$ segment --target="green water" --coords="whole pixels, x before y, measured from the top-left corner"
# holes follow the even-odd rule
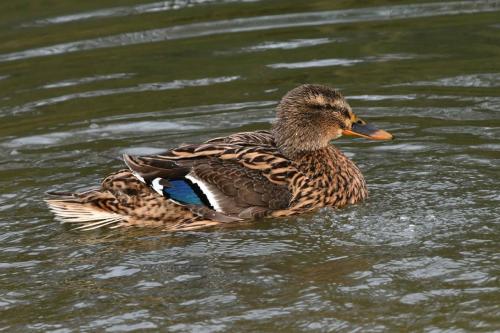
[[[423,1],[264,1],[169,1],[145,3],[129,0],[35,2],[19,0],[0,3],[0,331],[65,332],[81,331],[250,332],[491,332],[500,330],[499,256],[500,102],[500,1],[427,2]],[[141,154],[154,153],[187,142],[195,142],[235,132],[269,128],[277,101],[287,91],[300,83],[322,83],[341,89],[357,114],[396,135],[397,141],[382,142],[342,139],[335,143],[362,168],[370,190],[370,199],[364,204],[338,211],[326,210],[293,219],[248,223],[230,228],[168,234],[150,230],[75,232],[55,221],[42,200],[46,190],[82,190],[94,186],[108,173],[123,167],[121,153]]]

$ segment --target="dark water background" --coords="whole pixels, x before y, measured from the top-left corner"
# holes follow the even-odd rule
[[[499,280],[500,123],[500,1],[374,1],[207,0],[144,2],[140,0],[44,1],[15,0],[0,3],[0,332],[144,331],[195,332],[403,332],[500,332]],[[397,135],[398,140],[388,143],[343,139],[336,144],[358,163],[369,184],[371,196],[367,203],[339,211],[325,210],[299,218],[248,223],[231,228],[169,234],[148,230],[74,232],[56,222],[42,201],[48,189],[85,189],[98,183],[105,174],[122,167],[121,153],[154,153],[185,142],[194,142],[239,131],[270,128],[276,102],[288,89],[305,82],[327,84],[343,90],[357,114]]]

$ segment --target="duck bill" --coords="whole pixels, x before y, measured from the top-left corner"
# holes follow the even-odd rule
[[[393,135],[372,125],[368,124],[361,124],[353,123],[351,130],[343,130],[342,134],[344,135],[360,137],[373,140],[393,140]]]

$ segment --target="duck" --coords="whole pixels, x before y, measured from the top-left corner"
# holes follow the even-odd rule
[[[359,168],[331,142],[343,136],[352,136],[375,140],[392,140],[393,135],[358,118],[340,91],[324,85],[314,84],[303,84],[286,93],[276,108],[276,119],[270,130],[261,130],[237,133],[196,144],[185,144],[158,154],[140,156],[122,155],[126,168],[113,173],[106,177],[98,188],[82,192],[49,192],[50,197],[46,202],[59,221],[73,225],[78,230],[92,230],[102,228],[141,227],[155,227],[167,231],[197,230],[203,228],[233,224],[242,221],[281,218],[307,213],[325,207],[340,208],[362,202],[369,196],[365,180]]]

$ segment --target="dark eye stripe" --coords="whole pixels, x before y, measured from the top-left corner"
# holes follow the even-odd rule
[[[338,108],[328,104],[309,103],[307,106],[312,109],[317,110],[327,110],[327,109],[339,112],[343,117],[350,119],[352,118],[352,114],[350,113],[348,108],[342,107]]]
[[[341,107],[340,112],[344,117],[351,119],[351,114],[350,114],[348,109],[346,108],[342,108]]]
[[[322,109],[326,109],[330,107],[328,105],[318,104],[314,103],[316,104],[309,104],[308,106],[313,109],[321,110]]]

